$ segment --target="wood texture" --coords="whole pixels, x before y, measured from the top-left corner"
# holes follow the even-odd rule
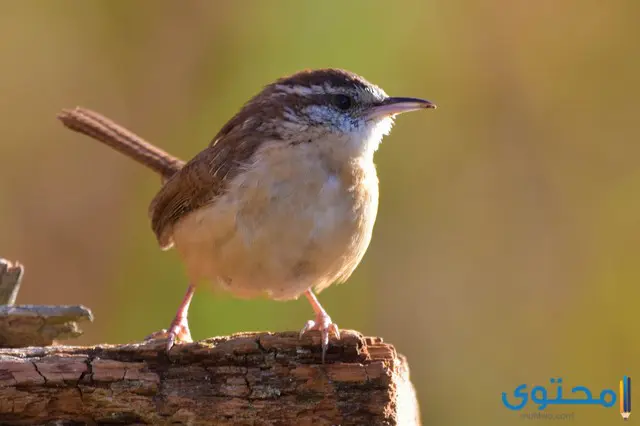
[[[248,333],[210,339],[190,344],[176,345],[168,355],[162,350],[163,342],[157,341],[126,345],[87,347],[55,347],[0,350],[0,425],[74,424],[295,425],[419,425],[417,407],[405,360],[397,355],[395,349],[378,338],[366,338],[354,331],[342,331],[341,340],[332,342],[324,365],[320,363],[319,335],[314,333],[300,340],[297,333]]]
[[[80,336],[82,332],[78,323],[84,321],[93,321],[92,311],[83,306],[52,306],[30,305],[15,305],[11,306],[0,306],[0,347],[7,348],[16,348],[30,346],[49,346],[56,340],[66,339]]]

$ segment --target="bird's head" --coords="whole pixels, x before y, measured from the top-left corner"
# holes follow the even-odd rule
[[[302,71],[287,77],[283,77],[268,85],[258,94],[245,104],[241,111],[222,129],[221,133],[237,130],[265,132],[272,138],[295,144],[312,143],[325,140],[324,136],[334,136],[335,143],[347,143],[358,151],[375,151],[383,136],[389,133],[395,116],[404,112],[437,107],[433,103],[423,99],[404,97],[390,97],[379,87],[369,82],[359,75],[340,69],[320,69]]]

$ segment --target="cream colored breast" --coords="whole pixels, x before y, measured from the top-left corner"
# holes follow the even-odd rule
[[[231,181],[225,195],[210,205],[187,216],[175,225],[173,238],[193,282],[203,279],[218,281],[237,297],[252,297],[265,293],[276,299],[294,298],[313,285],[320,290],[335,281],[346,279],[359,263],[370,241],[378,204],[378,184],[372,159],[337,160],[327,153],[326,147],[315,142],[307,145],[285,146],[277,144],[267,145],[256,155],[255,162]]]

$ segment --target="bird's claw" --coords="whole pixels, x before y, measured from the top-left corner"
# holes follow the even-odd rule
[[[320,313],[316,315],[316,319],[307,321],[301,331],[299,336],[301,337],[307,332],[313,330],[320,331],[322,340],[322,363],[324,363],[327,350],[329,343],[329,338],[332,333],[339,341],[340,337],[340,331],[337,325],[333,323],[330,317],[326,314]]]
[[[191,343],[192,340],[188,324],[186,318],[181,319],[175,318],[169,329],[163,329],[155,332],[145,338],[145,340],[167,339],[166,347],[165,347],[167,354],[176,343],[177,342]]]

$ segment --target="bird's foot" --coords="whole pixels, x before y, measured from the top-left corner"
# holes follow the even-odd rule
[[[146,340],[167,339],[166,348],[167,354],[175,344],[177,342],[190,343],[192,340],[187,319],[186,317],[176,317],[172,323],[168,330],[164,329],[157,331],[146,337]]]
[[[300,338],[308,331],[315,330],[320,331],[322,340],[322,363],[324,363],[329,342],[329,338],[332,333],[338,339],[340,339],[340,332],[338,327],[324,311],[316,312],[316,319],[307,321],[300,333]]]
[[[168,330],[164,329],[154,333],[147,337],[146,340],[167,338],[166,349],[167,354],[177,341],[188,343],[192,341],[187,318],[188,309],[195,290],[194,286],[190,285],[181,303],[169,329]]]

